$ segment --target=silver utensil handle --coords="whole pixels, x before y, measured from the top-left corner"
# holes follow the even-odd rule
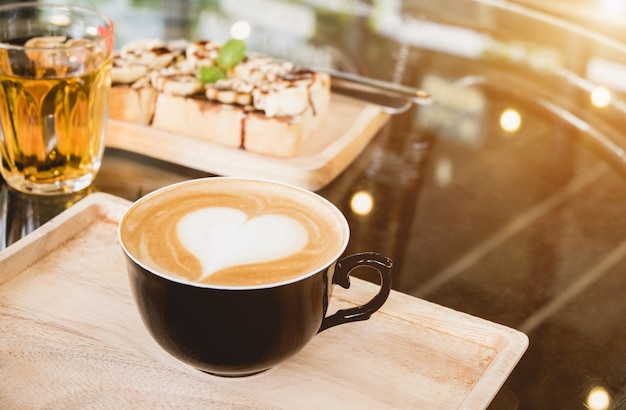
[[[375,90],[395,96],[406,98],[417,104],[426,105],[432,103],[432,96],[424,90],[384,81],[372,78],[363,77],[356,74],[329,69],[319,69],[326,72],[331,76],[333,81],[340,81],[343,86],[351,86],[356,89],[367,90]]]

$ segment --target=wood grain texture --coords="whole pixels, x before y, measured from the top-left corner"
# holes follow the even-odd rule
[[[352,323],[329,329],[318,335],[295,357],[264,373],[244,379],[226,379],[204,374],[175,360],[157,346],[141,323],[129,290],[124,257],[117,241],[117,222],[129,203],[107,194],[97,193],[89,196],[28,236],[0,253],[0,402],[3,408],[202,408],[307,409],[331,408],[344,409],[479,409],[487,406],[527,348],[528,338],[518,331],[393,291],[387,303],[368,321]],[[335,287],[331,311],[361,303],[376,292],[376,286],[354,278],[350,290]]]
[[[379,107],[340,95],[332,95],[329,112],[311,136],[305,142],[298,156],[291,158],[275,158],[215,144],[191,137],[179,135],[145,126],[112,120],[108,121],[106,142],[107,146],[134,152],[214,174],[224,176],[239,176],[265,178],[297,185],[312,190],[320,189],[333,180],[358,156],[389,118],[389,114],[383,112]]]

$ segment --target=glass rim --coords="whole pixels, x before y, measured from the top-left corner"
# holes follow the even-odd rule
[[[28,1],[30,2],[20,2],[12,3],[0,6],[0,12],[23,10],[27,9],[40,10],[46,9],[51,10],[57,9],[69,12],[75,11],[91,17],[96,17],[102,19],[102,24],[97,27],[98,31],[97,36],[93,38],[86,38],[87,42],[81,44],[67,45],[63,44],[52,48],[48,47],[26,47],[22,45],[11,44],[0,40],[0,49],[25,50],[29,50],[45,52],[50,52],[64,50],[81,49],[88,45],[101,42],[113,41],[114,31],[114,24],[112,19],[96,10],[87,7],[71,4],[50,3],[46,2]]]

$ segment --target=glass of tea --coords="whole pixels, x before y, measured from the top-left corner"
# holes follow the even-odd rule
[[[113,22],[107,17],[85,8],[69,5],[56,5],[32,2],[0,6],[0,152],[2,161],[0,172],[7,184],[18,191],[36,194],[56,194],[76,192],[89,186],[99,170],[104,150],[114,33]]]

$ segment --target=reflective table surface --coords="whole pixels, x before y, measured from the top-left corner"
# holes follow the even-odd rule
[[[315,1],[210,1],[93,1],[84,3],[111,15],[116,22],[118,45],[135,38],[199,38],[228,39],[233,22],[245,21],[252,27],[247,42],[251,49],[304,64],[333,68],[384,81],[425,89],[436,99],[431,106],[416,106],[391,118],[354,162],[333,181],[318,191],[345,212],[353,232],[348,251],[376,250],[395,259],[394,289],[525,332],[530,338],[530,346],[490,406],[494,409],[595,409],[626,408],[626,219],[626,47],[617,41],[515,4],[498,1]],[[0,248],[9,246],[87,194],[101,190],[133,201],[155,189],[181,180],[209,176],[204,172],[108,147],[97,181],[86,192],[64,197],[35,197],[19,194],[0,184]]]

